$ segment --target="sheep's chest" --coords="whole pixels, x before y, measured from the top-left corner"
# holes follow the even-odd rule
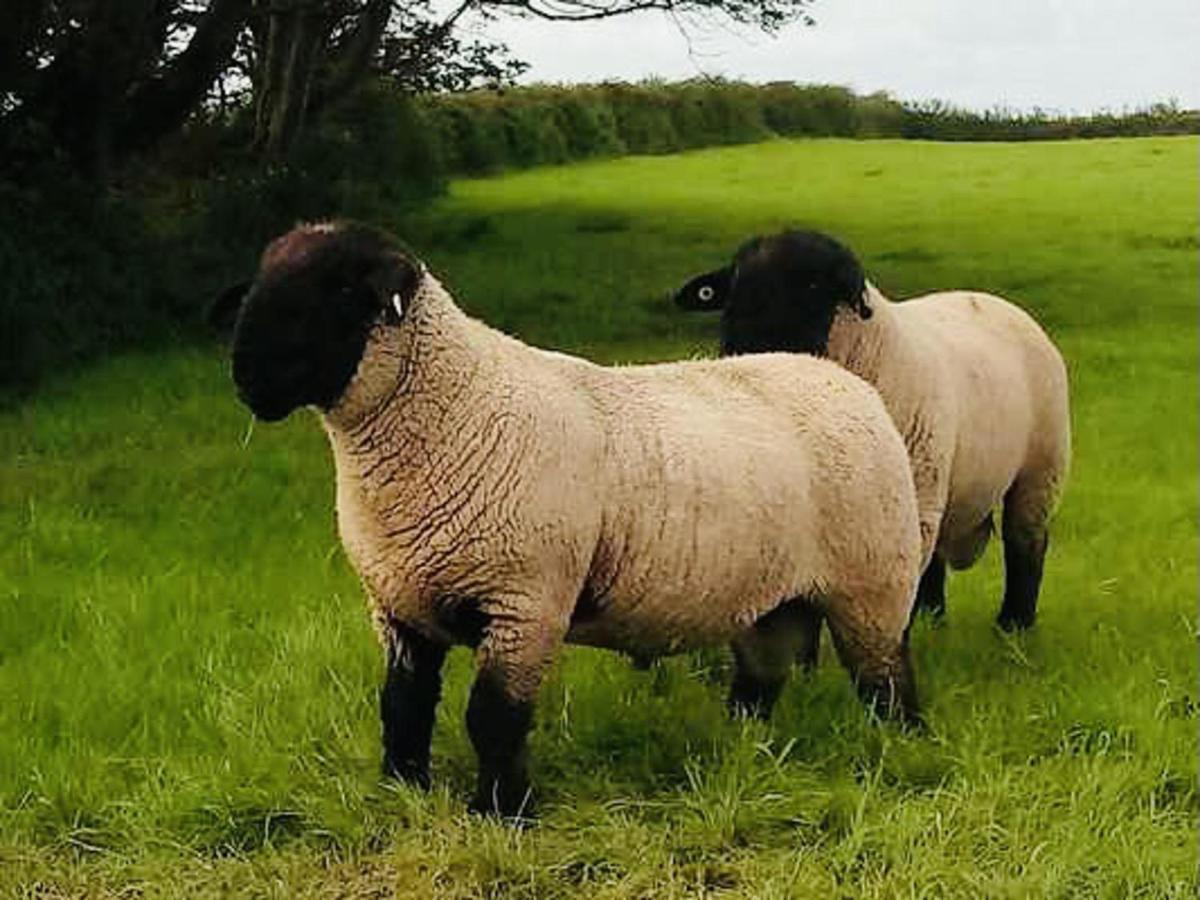
[[[396,578],[396,566],[388,564],[388,539],[379,519],[364,496],[360,485],[350,478],[344,477],[339,468],[337,490],[337,521],[339,536],[349,559],[369,593],[377,602],[395,594],[395,587],[391,582]]]
[[[454,627],[447,630],[446,612],[456,598],[487,596],[495,585],[512,576],[511,565],[494,538],[494,514],[498,504],[477,487],[451,480],[381,474],[379,469],[364,471],[353,459],[334,457],[337,461],[337,515],[339,535],[349,559],[376,608],[413,626],[458,640]]]

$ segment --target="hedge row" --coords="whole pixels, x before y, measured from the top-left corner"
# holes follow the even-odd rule
[[[478,91],[427,98],[421,104],[446,172],[476,174],[503,169],[622,154],[663,154],[700,147],[754,142],[778,135],[848,136],[891,133],[899,104],[881,97],[861,98],[842,87],[781,84],[761,86],[721,81],[694,81],[678,83],[605,84],[565,87],[537,86],[499,91]]]
[[[1200,133],[1200,113],[1162,104],[1130,113],[1069,117],[1040,112],[1025,114],[1002,110],[976,113],[941,103],[902,103],[883,93],[862,96],[839,86],[775,83],[759,86],[717,79],[676,83],[650,82],[571,86],[539,86],[435,96],[421,100],[421,111],[430,128],[427,135],[447,174],[474,174],[602,156],[670,153],[698,147],[754,142],[773,136],[891,137],[942,140],[1034,140],[1113,136]]]
[[[948,141],[1028,141],[1194,134],[1200,133],[1200,111],[1179,109],[1176,105],[1167,103],[1155,104],[1147,108],[1119,113],[1102,112],[1086,116],[1057,116],[1041,111],[1018,113],[1002,109],[980,113],[959,109],[937,101],[906,105],[901,137]]]

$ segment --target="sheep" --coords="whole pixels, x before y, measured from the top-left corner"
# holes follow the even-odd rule
[[[895,304],[869,283],[855,254],[827,234],[798,230],[753,239],[738,249],[731,264],[689,280],[675,295],[676,305],[688,310],[721,310],[721,355],[787,351],[827,357],[875,385],[903,436],[911,458],[921,518],[923,570],[916,606],[940,616],[945,611],[945,568],[966,569],[981,556],[993,531],[993,510],[1001,504],[1006,583],[997,622],[1003,630],[1026,629],[1035,621],[1051,517],[1067,478],[1071,449],[1067,373],[1059,351],[1031,316],[1001,297],[970,291],[945,291]]]
[[[346,553],[364,585],[388,664],[380,697],[385,773],[428,787],[431,737],[445,654],[453,644],[474,647],[477,667],[465,718],[479,764],[472,810],[513,818],[528,811],[527,739],[537,686],[563,642],[611,648],[643,659],[729,641],[736,657],[730,708],[767,717],[796,655],[825,615],[862,700],[881,715],[916,724],[920,715],[905,631],[920,569],[916,497],[902,441],[873,388],[829,362],[786,355],[608,368],[574,357],[532,348],[465,315],[430,271],[385,233],[351,221],[298,226],[267,246],[253,284],[226,292],[212,314],[233,319],[232,373],[239,397],[259,420],[279,421],[301,406],[316,408],[335,460],[338,531]]]

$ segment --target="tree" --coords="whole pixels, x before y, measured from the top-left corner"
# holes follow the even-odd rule
[[[210,98],[214,87],[244,97],[253,117],[254,148],[267,158],[286,159],[306,125],[373,76],[388,78],[402,91],[417,92],[510,82],[524,68],[502,45],[465,34],[461,26],[470,17],[486,21],[500,14],[579,22],[654,10],[679,17],[719,16],[771,32],[794,20],[808,21],[809,0],[455,0],[450,7],[445,0],[10,0],[7,29],[0,34],[0,151],[23,129],[40,129],[77,170],[101,183],[125,161],[179,129]],[[19,155],[6,151],[10,164]]]
[[[116,164],[178,129],[203,102],[216,77],[227,67],[239,32],[245,27],[253,0],[213,0],[207,3],[167,0],[18,0],[17,20],[21,25],[6,35],[5,66],[0,71],[0,125],[9,131],[34,124],[48,132],[54,149],[64,154],[82,174],[102,182]]]

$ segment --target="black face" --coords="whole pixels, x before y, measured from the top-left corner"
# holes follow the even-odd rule
[[[422,271],[389,237],[364,226],[341,224],[333,226],[301,226],[273,242],[265,251],[258,276],[243,297],[233,336],[233,376],[241,399],[259,419],[275,422],[300,406],[313,405],[327,410],[341,397],[361,360],[371,328],[382,319],[398,325],[400,314],[393,310],[393,298],[399,297],[401,309],[406,309],[419,283]],[[217,305],[231,306],[229,295],[223,295]]]
[[[691,311],[708,311],[722,309],[727,301],[732,279],[733,267],[727,267],[695,277],[682,287],[674,296],[674,302],[679,308]]]
[[[820,232],[792,231],[754,240],[740,248],[731,267],[693,279],[680,293],[686,292],[693,285],[724,284],[723,301],[705,307],[679,305],[688,308],[721,308],[721,349],[723,355],[780,351],[825,354],[829,332],[839,305],[844,305],[868,319],[871,312],[862,299],[866,288],[864,272],[854,255],[841,244]]]

